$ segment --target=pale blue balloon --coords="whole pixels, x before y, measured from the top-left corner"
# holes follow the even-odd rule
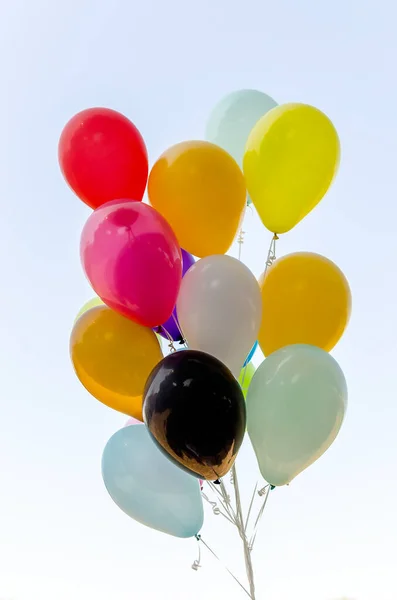
[[[204,517],[200,486],[197,479],[183,471],[166,458],[153,442],[145,425],[141,424],[121,429],[110,438],[104,450],[102,460],[102,475],[107,490],[117,506],[133,519],[149,527],[180,538],[194,537],[201,529]]]
[[[247,139],[254,126],[260,118],[270,110],[277,106],[276,101],[265,93],[255,90],[240,90],[229,94],[225,97],[216,105],[211,114],[207,123],[206,134],[207,140],[220,146],[232,155],[241,168]]]
[[[258,347],[258,341],[255,341],[255,342],[246,359],[243,365],[244,368],[252,359]]]

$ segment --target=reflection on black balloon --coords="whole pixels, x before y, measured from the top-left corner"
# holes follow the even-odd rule
[[[160,362],[151,373],[145,386],[143,411],[146,424],[151,434],[162,450],[178,465],[197,477],[210,480],[216,480],[226,474],[232,466],[242,442],[246,426],[246,412],[244,398],[239,384],[226,366],[213,356],[199,351],[187,350],[169,355]]]

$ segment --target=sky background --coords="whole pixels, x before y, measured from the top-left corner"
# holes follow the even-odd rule
[[[321,205],[278,244],[277,255],[299,250],[318,251],[336,262],[348,276],[354,297],[351,324],[334,352],[349,384],[349,409],[341,433],[328,453],[287,487],[275,490],[269,500],[254,554],[259,600],[332,600],[344,596],[358,600],[396,600],[395,566],[397,553],[396,318],[396,109],[395,58],[396,54],[395,9],[391,1],[319,1],[216,0],[186,1],[14,0],[0,4],[0,102],[1,275],[0,514],[0,598],[6,600],[123,600],[244,598],[244,594],[215,559],[203,551],[203,568],[196,572],[189,567],[197,557],[197,542],[164,536],[132,521],[114,505],[104,489],[100,472],[101,453],[107,440],[126,420],[90,397],[75,378],[68,354],[68,339],[76,312],[93,295],[80,267],[78,251],[80,231],[90,212],[64,184],[57,163],[57,140],[66,121],[79,110],[98,104],[120,110],[133,120],[145,137],[152,163],[163,150],[178,141],[203,137],[206,119],[213,105],[228,91],[249,87],[261,89],[280,102],[301,101],[316,105],[333,119],[342,140],[342,161],[338,177]],[[238,537],[209,513],[202,536],[239,573],[243,561]],[[253,215],[248,213],[243,258],[257,276],[263,271],[270,235]],[[237,462],[245,490],[252,486],[258,473],[248,446]]]

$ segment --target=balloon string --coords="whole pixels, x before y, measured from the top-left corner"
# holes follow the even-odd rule
[[[245,531],[247,531],[247,529],[253,505],[255,499],[258,486],[258,481],[255,485],[255,486],[251,499],[248,512],[246,517],[245,524],[244,529],[245,527]]]
[[[271,241],[266,260],[264,274],[262,275],[266,275],[266,274],[268,267],[272,266],[273,263],[276,259],[276,243],[279,239],[278,235],[275,232],[274,234]]]
[[[234,487],[235,504],[232,502],[223,480],[221,479],[218,486],[210,481],[206,482],[217,498],[217,501],[211,501],[205,493],[202,498],[210,504],[215,515],[222,515],[226,520],[235,525],[243,544],[246,569],[250,592],[248,591],[210,548],[205,544],[211,552],[252,600],[255,600],[255,592],[253,568],[251,554],[256,538],[257,533],[268,499],[269,493],[275,487],[268,484],[258,490],[258,482],[255,486],[251,499],[247,515],[244,520],[238,479],[235,465],[230,472],[230,482]],[[247,531],[255,500],[256,494],[260,497],[264,497],[261,507],[254,523],[252,534],[248,540]],[[201,567],[200,560],[200,551],[199,553],[199,559],[193,562],[192,569],[197,570]],[[199,536],[195,537],[200,541]]]
[[[239,246],[238,251],[238,260],[241,261],[242,247],[242,246],[244,242],[244,236],[246,232],[244,230],[243,232],[242,226],[241,228],[238,235],[237,242]]]
[[[274,234],[270,244],[264,270],[263,277],[266,275],[267,270],[273,263],[276,259],[276,243],[279,238],[277,234]],[[248,366],[248,362],[243,368],[242,378],[241,383],[241,388],[245,387],[244,386],[245,379]],[[241,253],[239,250],[239,261],[241,258]],[[239,249],[241,251],[241,245]]]
[[[253,567],[251,557],[250,547],[248,542],[244,525],[244,521],[241,500],[236,467],[234,464],[232,468],[233,473],[236,507],[238,523],[238,528],[243,544],[245,563],[247,576],[249,584],[251,599],[255,600],[255,589]]]
[[[238,235],[237,242],[239,246],[238,249],[238,260],[241,261],[242,250],[242,246],[244,242],[244,236],[246,232],[241,227]],[[243,368],[243,374],[241,384],[240,383],[242,389],[243,387],[246,373],[248,365],[248,362]]]
[[[264,499],[255,522],[253,531],[249,542],[249,546],[250,552],[252,552],[256,537],[259,525],[265,508],[267,503],[270,491],[275,487],[267,484],[265,487],[258,491],[258,495],[264,496]]]
[[[173,311],[172,316],[173,320],[180,334],[182,339],[182,343],[187,347],[187,343],[181,328],[177,318],[175,316]]]
[[[228,506],[231,513],[232,514],[234,523],[238,529],[239,525],[237,514],[232,505],[230,497],[224,484],[222,480],[220,486],[222,495],[227,506]]]
[[[194,560],[194,561],[192,565],[192,569],[196,571],[201,567],[201,550],[199,542],[200,540],[198,534],[196,537],[198,544],[198,559]]]
[[[230,502],[230,498],[225,490],[223,482],[222,481],[220,486],[221,492],[219,491],[218,486],[214,485],[213,483],[208,481],[208,484],[213,492],[220,497],[220,502],[224,509],[227,513],[233,525],[236,525],[236,516],[234,512]]]
[[[208,497],[204,492],[202,492],[202,496],[205,501],[209,504],[210,504],[212,508],[213,514],[217,516],[220,515],[227,519],[230,523],[234,524],[234,522],[231,518],[231,517],[224,513],[220,508],[217,503],[218,502],[211,501]],[[222,503],[221,504],[225,511],[226,509]]]
[[[221,563],[224,568],[251,599],[254,600],[248,591],[237,578],[230,570],[219,558],[216,554],[208,545],[202,538],[199,534],[196,537],[197,541],[202,543],[213,556]],[[197,571],[200,566],[200,553],[199,555],[199,559],[193,563],[192,568]]]
[[[174,341],[172,337],[164,326],[159,326],[159,327],[166,336],[168,340],[169,343],[168,346],[170,348],[170,352],[176,352],[176,349],[174,345]]]

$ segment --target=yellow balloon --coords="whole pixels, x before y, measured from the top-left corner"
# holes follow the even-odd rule
[[[290,230],[306,216],[320,201],[327,191],[337,171],[340,155],[340,147],[338,135],[332,123],[326,115],[319,110],[309,105],[292,103],[278,106],[271,110],[260,119],[251,132],[247,141],[243,162],[243,168],[248,192],[264,225],[273,233],[284,233]]]
[[[74,323],[88,310],[94,307],[104,305],[103,301],[98,297],[95,297],[85,303],[78,313],[75,319]]]
[[[77,375],[83,385],[93,396],[106,405],[120,412],[136,418],[142,421],[142,395],[146,381],[151,371],[163,357],[159,343],[153,331],[122,316],[104,305],[89,309],[76,322],[72,331],[70,341],[70,351],[73,364]]]
[[[295,344],[307,344],[330,351],[341,337],[347,325],[351,311],[351,294],[348,282],[341,270],[331,261],[323,256],[313,253],[302,252],[287,255],[277,260],[268,270],[261,284],[263,307],[263,316],[258,338],[261,349],[266,356],[285,346]]]
[[[211,143],[203,141],[186,141],[178,144],[168,149],[155,163],[149,176],[148,193],[151,205],[163,215],[172,227],[182,248],[199,258],[214,254],[224,254],[230,247],[236,235],[246,203],[246,190],[243,174],[235,161],[226,151]]]

